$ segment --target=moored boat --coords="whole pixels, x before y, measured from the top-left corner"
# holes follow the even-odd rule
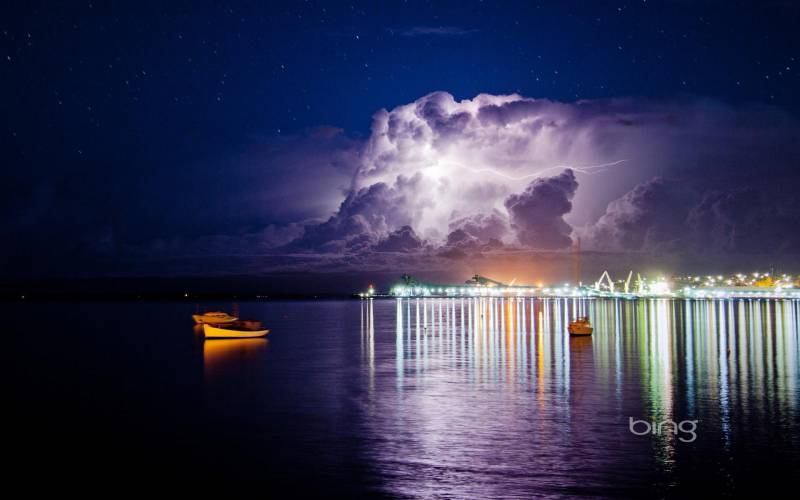
[[[582,336],[591,335],[593,332],[593,328],[588,318],[586,317],[580,317],[575,320],[571,322],[568,327],[568,331],[570,335],[578,336]]]
[[[204,334],[205,338],[256,338],[265,336],[269,333],[270,329],[264,329],[261,322],[252,320],[243,320],[230,323],[214,325],[208,324],[203,325]]]
[[[214,312],[207,312],[203,314],[193,314],[192,317],[197,324],[219,324],[232,323],[238,320],[238,318],[221,311],[216,311]]]

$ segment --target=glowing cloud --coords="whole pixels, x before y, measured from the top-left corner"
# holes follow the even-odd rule
[[[510,195],[505,201],[505,205],[511,217],[513,227],[516,231],[519,242],[528,247],[547,249],[558,249],[568,247],[571,243],[570,235],[573,229],[564,221],[563,216],[571,211],[572,207],[571,201],[578,187],[573,171],[567,168],[561,175],[553,177],[532,181],[523,193]]]
[[[609,143],[599,144],[593,132],[598,115],[575,106],[525,98],[517,95],[497,96],[482,94],[470,100],[456,101],[449,93],[437,92],[391,111],[381,110],[373,116],[372,134],[364,146],[349,194],[333,217],[319,226],[309,228],[306,235],[297,242],[297,248],[317,248],[335,240],[339,249],[381,240],[400,227],[408,225],[420,237],[437,245],[447,244],[451,231],[462,229],[469,240],[485,243],[487,238],[475,234],[481,224],[488,223],[492,227],[490,238],[507,243],[519,242],[544,248],[561,247],[572,230],[559,214],[559,244],[544,238],[518,237],[519,233],[508,224],[509,212],[508,197],[525,189],[527,182],[570,168],[581,174],[590,175],[623,165],[628,159],[614,157],[626,151],[616,151]],[[516,229],[524,226],[518,212],[515,216]],[[474,221],[462,228],[459,221]]]
[[[751,161],[767,154],[778,161],[766,167],[774,180],[789,166],[776,152],[791,160],[798,130],[797,121],[771,108],[732,108],[701,99],[657,103],[632,99],[561,103],[512,95],[479,95],[459,102],[446,92],[436,92],[390,111],[381,110],[374,115],[370,137],[362,146],[349,192],[333,216],[323,223],[306,226],[305,233],[287,248],[296,250],[353,253],[367,250],[447,248],[450,253],[512,245],[532,249],[561,249],[570,245],[576,231],[586,237],[586,248],[620,251],[687,250],[680,234],[687,226],[686,219],[697,197],[717,184],[720,174],[731,178],[743,172],[752,172]],[[697,207],[691,221],[708,220],[725,221],[728,215],[711,217]],[[725,228],[715,240],[726,240]],[[679,176],[689,181],[663,180]]]

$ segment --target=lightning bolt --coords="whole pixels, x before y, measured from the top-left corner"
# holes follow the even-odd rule
[[[490,173],[514,181],[524,180],[530,178],[540,177],[546,173],[555,170],[569,168],[577,172],[589,175],[600,173],[605,170],[619,165],[628,161],[627,159],[623,159],[612,162],[594,165],[557,165],[546,168],[537,172],[518,176],[512,176],[491,168],[474,169],[463,165],[452,165],[454,166],[477,174],[486,173]]]

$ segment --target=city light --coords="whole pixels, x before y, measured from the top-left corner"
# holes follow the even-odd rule
[[[645,297],[701,299],[712,298],[755,298],[800,299],[800,276],[754,272],[746,274],[738,273],[728,276],[717,274],[679,276],[667,277],[662,275],[651,278],[635,274],[631,271],[625,279],[614,280],[607,271],[591,286],[569,284],[549,285],[537,281],[535,285],[526,285],[519,283],[506,284],[478,275],[461,285],[447,284],[422,284],[412,277],[404,274],[404,283],[393,286],[385,296],[396,297],[544,297],[562,298],[571,297],[608,297],[630,299]],[[367,291],[358,294],[361,298],[382,296],[371,284]]]

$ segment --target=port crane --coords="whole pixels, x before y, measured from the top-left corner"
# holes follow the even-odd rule
[[[605,279],[607,284],[608,291],[614,293],[614,283],[611,278],[607,270],[605,270],[598,280],[595,283],[595,289],[600,291],[603,280]]]
[[[609,292],[614,293],[615,291],[615,283],[611,278],[607,270],[606,269],[594,285],[594,289],[600,291],[604,284]],[[623,290],[626,295],[632,292],[630,288],[633,271],[630,271],[624,282],[620,280],[618,283],[623,283]],[[636,288],[640,294],[643,290],[643,282],[639,273],[637,273]]]

